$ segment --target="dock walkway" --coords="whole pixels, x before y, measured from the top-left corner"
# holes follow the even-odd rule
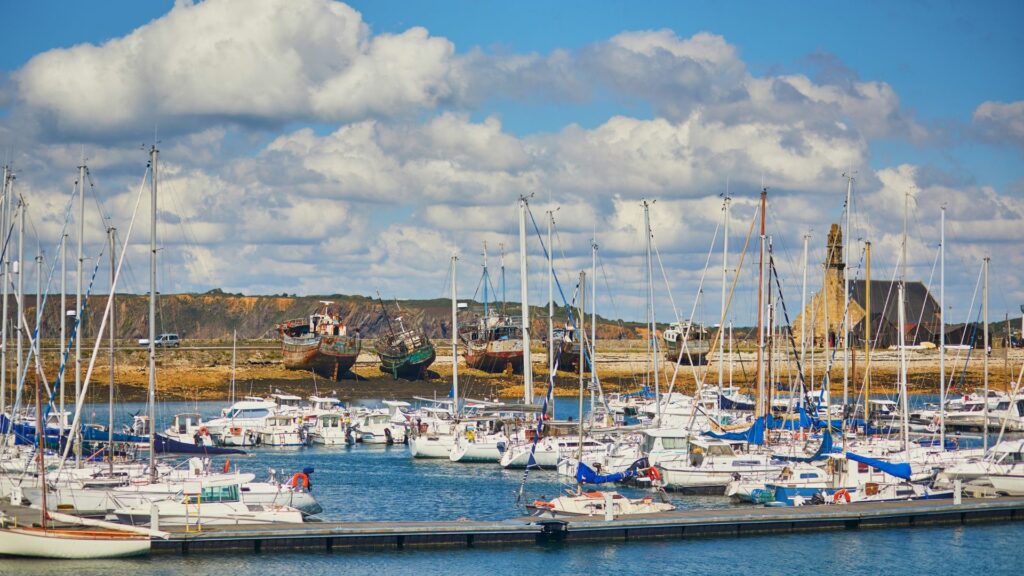
[[[248,552],[266,553],[311,550],[329,551],[352,549],[399,549],[424,547],[529,546],[554,542],[615,541],[663,538],[723,537],[815,531],[1024,521],[1024,498],[965,498],[960,505],[950,500],[936,500],[801,507],[744,507],[675,511],[607,521],[603,517],[525,516],[502,521],[391,521],[367,522],[313,522],[297,524],[210,526],[188,531],[181,527],[160,527],[171,532],[170,538],[153,540],[153,553]],[[0,510],[24,524],[38,522],[38,511],[27,508],[0,504]]]

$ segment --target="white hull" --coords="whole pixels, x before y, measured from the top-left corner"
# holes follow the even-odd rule
[[[677,490],[714,490],[721,489],[723,495],[726,487],[734,480],[734,474],[740,473],[745,476],[750,475],[763,478],[777,476],[782,470],[783,466],[771,466],[763,468],[731,469],[692,468],[676,469],[662,468],[662,475],[665,488]]]
[[[110,531],[80,531],[77,536],[73,530],[46,531],[38,529],[27,529],[5,528],[0,530],[0,555],[6,555],[61,559],[95,559],[112,558],[147,554],[150,549],[150,541],[148,537],[126,533],[122,536],[109,536]]]
[[[504,440],[497,442],[492,441],[470,442],[462,439],[457,442],[450,452],[449,459],[454,462],[465,463],[498,463],[501,459],[502,454],[498,448],[498,442],[507,442]]]
[[[450,459],[450,455],[455,444],[455,436],[444,435],[435,437],[419,436],[413,439],[410,443],[410,450],[414,458],[433,459]]]

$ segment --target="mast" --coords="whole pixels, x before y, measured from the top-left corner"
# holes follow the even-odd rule
[[[581,344],[579,355],[580,366],[579,375],[578,416],[578,424],[579,436],[577,457],[578,461],[582,462],[582,452],[584,440],[584,415],[583,408],[584,384],[582,364],[584,355],[583,348]],[[582,335],[585,305],[584,306],[586,275],[582,270],[579,275],[580,297],[577,313],[580,320],[580,330]]]
[[[656,416],[659,426],[662,420],[661,415],[662,401],[660,395],[660,387],[658,363],[658,352],[654,301],[653,280],[652,235],[649,212],[650,204],[645,198],[642,202],[644,214],[644,222],[646,237],[645,247],[646,251],[648,286],[648,302],[649,338],[652,357],[654,385],[655,383]]]
[[[733,323],[731,319],[728,324],[729,334],[729,388],[733,388],[734,364],[734,356],[733,352],[734,348],[733,331]],[[716,405],[720,405],[721,397],[716,401]]]
[[[108,472],[112,477],[114,472],[114,402],[115,380],[115,345],[116,305],[111,305],[110,310],[109,337],[109,386],[108,409],[108,459],[109,463]],[[116,260],[115,255],[116,249],[115,240],[116,228],[110,226],[108,230],[110,258],[111,299],[117,298],[114,287],[116,272]]]
[[[454,253],[451,257],[451,315],[452,354],[453,400],[453,414],[457,419],[459,412],[458,375],[458,341],[457,298],[456,267],[458,258]]]
[[[810,234],[803,234],[803,257],[801,305],[800,332],[801,336],[800,343],[800,383],[802,387],[806,388],[804,373],[806,365],[805,363],[806,349],[806,316],[807,306],[806,302],[807,290],[807,279],[809,246]]]
[[[865,376],[864,384],[865,396],[864,414],[865,428],[867,428],[870,417],[870,392],[871,374],[870,370],[871,352],[871,242],[865,242],[865,255],[866,271],[865,294]]]
[[[549,376],[554,374],[555,370],[555,362],[554,321],[554,302],[553,281],[554,277],[553,262],[553,242],[552,244],[554,222],[553,211],[547,211],[548,218],[547,227],[547,249],[548,295],[549,304],[548,307],[548,344]]]
[[[236,390],[236,375],[237,341],[237,329],[233,330],[232,347],[232,372],[231,376],[230,399],[231,404],[235,404]]]
[[[906,353],[907,349],[906,333],[907,327],[906,323],[905,292],[906,288],[902,283],[899,287],[898,298],[898,317],[900,330],[898,339],[900,351],[900,372],[899,379],[901,402],[902,436],[903,450],[909,454],[909,426],[908,417],[909,413],[908,402],[907,361]]]
[[[724,370],[725,370],[723,353],[725,349],[725,334],[724,327],[727,311],[728,258],[729,248],[730,199],[727,189],[723,207],[724,219],[723,253],[722,270],[721,305],[718,352],[719,356],[718,377],[718,399],[722,396],[723,392]],[[720,422],[720,399],[716,404],[716,421]]]
[[[590,404],[591,412],[593,412],[595,407],[595,394],[597,378],[596,369],[596,344],[597,340],[596,335],[597,322],[596,317],[596,282],[597,252],[598,246],[595,236],[592,240],[591,246],[592,250],[591,299],[591,356],[592,366],[590,367],[591,373]],[[581,337],[580,343],[582,348],[583,341]]]
[[[989,270],[990,258],[986,256],[983,260],[984,277],[983,298],[983,359],[984,381],[984,400],[983,407],[984,411],[983,418],[984,422],[983,437],[983,448],[986,453],[989,446],[989,397],[989,288]]]
[[[482,254],[483,262],[483,277],[484,291],[483,295],[484,305],[484,314],[485,328],[489,312],[489,299],[488,290],[489,286],[488,264],[487,260],[488,254],[486,239],[483,243],[483,250]]]
[[[151,188],[151,218],[150,241],[150,284],[149,307],[149,379],[148,384],[149,420],[148,424],[149,432],[149,473],[151,481],[155,481],[157,477],[155,446],[156,441],[155,428],[156,349],[155,345],[156,333],[156,282],[157,278],[156,255],[157,187],[158,151],[154,143],[150,150],[152,175]]]
[[[76,404],[79,400],[81,392],[81,365],[82,361],[81,342],[84,335],[85,323],[84,317],[78,318],[82,313],[82,301],[84,265],[84,231],[85,209],[85,187],[86,169],[83,150],[79,172],[78,182],[79,188],[79,206],[76,281],[76,316],[77,326],[75,341],[75,392]],[[76,468],[82,468],[82,449],[81,434],[77,431],[72,431],[73,436],[76,461]]]
[[[764,373],[763,360],[765,344],[764,307],[764,289],[765,257],[766,240],[765,231],[766,188],[763,188],[760,195],[760,249],[758,295],[758,328],[757,373],[757,398],[755,418],[764,415],[763,407],[764,387]]]
[[[940,447],[945,451],[945,421],[946,399],[945,358],[945,307],[944,303],[945,281],[945,217],[946,207],[942,205],[940,216],[940,329],[939,357],[940,361],[940,406],[939,410],[940,426]]]
[[[4,414],[6,410],[7,384],[8,315],[9,287],[11,282],[10,249],[4,251],[3,260],[3,284],[2,325],[0,329],[0,414]],[[12,190],[10,169],[5,164],[3,172],[3,180],[2,187],[3,191],[2,222],[3,236],[7,236],[11,221]]]
[[[523,356],[524,402],[531,405],[534,399],[533,390],[533,384],[532,365],[530,345],[531,338],[530,334],[531,330],[528,297],[528,269],[526,231],[526,217],[528,205],[528,200],[526,196],[521,196],[519,200],[520,264],[521,290],[521,311]]]
[[[61,240],[60,247],[61,273],[60,286],[61,293],[60,298],[60,347],[58,357],[62,360],[67,343],[66,330],[67,325],[66,280],[66,259],[67,233],[63,233]],[[58,435],[59,438],[63,438],[65,425],[68,424],[64,421],[65,407],[65,376],[59,377],[59,393],[60,429]]]
[[[21,376],[24,368],[23,362],[25,361],[23,354],[24,314],[24,242],[26,205],[23,197],[19,194],[18,254],[16,264],[16,288],[17,310],[16,327],[16,354],[17,354],[15,379],[16,393],[15,408],[20,404],[22,388]],[[14,417],[12,408],[12,418]]]
[[[850,332],[849,325],[849,248],[852,236],[850,223],[851,217],[851,207],[852,185],[854,180],[852,172],[845,174],[848,181],[845,204],[845,219],[843,268],[844,288],[844,294],[843,339],[843,403],[844,410],[849,404],[849,363],[850,357],[849,336]]]
[[[48,512],[46,496],[47,490],[45,460],[45,429],[43,425],[42,408],[42,399],[41,386],[38,367],[40,362],[37,354],[37,368],[33,371],[34,375],[36,403],[36,428],[37,458],[39,466],[38,472],[41,497],[40,521],[40,525],[45,531]]]
[[[502,304],[501,313],[504,314],[505,309],[505,305],[507,301],[506,288],[505,267],[504,256],[505,256],[503,243],[499,243],[500,255],[501,286],[502,296]]]

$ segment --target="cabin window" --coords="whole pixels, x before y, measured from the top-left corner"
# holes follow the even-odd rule
[[[239,489],[238,485],[227,485],[225,486],[218,486],[204,487],[201,492],[199,501],[195,495],[186,496],[187,503],[217,502],[237,502],[239,499]]]
[[[664,449],[673,450],[683,450],[687,449],[688,444],[686,439],[684,438],[662,437],[662,445]]]
[[[813,473],[801,473],[799,476],[800,479],[810,479],[817,478],[817,474]]]

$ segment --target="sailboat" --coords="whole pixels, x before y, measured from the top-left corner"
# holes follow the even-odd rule
[[[430,365],[434,362],[436,356],[435,349],[431,341],[422,330],[406,327],[401,316],[394,318],[399,327],[396,332],[382,300],[381,305],[387,325],[387,331],[378,338],[375,345],[376,351],[380,359],[380,371],[390,373],[396,379],[400,376],[419,378],[424,378]]]
[[[68,559],[99,559],[139,555],[149,553],[151,541],[149,534],[111,528],[113,524],[104,522],[94,523],[95,528],[85,529],[76,527],[58,528],[49,524],[50,514],[45,503],[46,493],[45,435],[36,434],[36,456],[39,465],[38,476],[43,500],[40,509],[39,526],[21,527],[0,522],[0,555],[8,555]],[[37,430],[42,430],[42,386],[39,379],[40,364],[37,357],[35,374]],[[74,516],[59,515],[63,521],[81,522]]]
[[[614,491],[584,491],[583,483],[594,484],[619,481],[635,471],[631,471],[604,476],[598,475],[583,462],[585,438],[584,425],[584,380],[581,375],[579,381],[578,404],[578,438],[575,459],[577,463],[576,484],[575,490],[567,490],[565,494],[549,500],[536,500],[526,508],[536,514],[591,516],[601,515],[607,518],[658,513],[674,510],[675,506],[669,503],[657,501],[651,497],[631,498]],[[580,294],[585,293],[585,272],[580,272]],[[583,327],[583,304],[581,299],[579,310],[579,325]],[[656,477],[657,469],[652,469]]]

